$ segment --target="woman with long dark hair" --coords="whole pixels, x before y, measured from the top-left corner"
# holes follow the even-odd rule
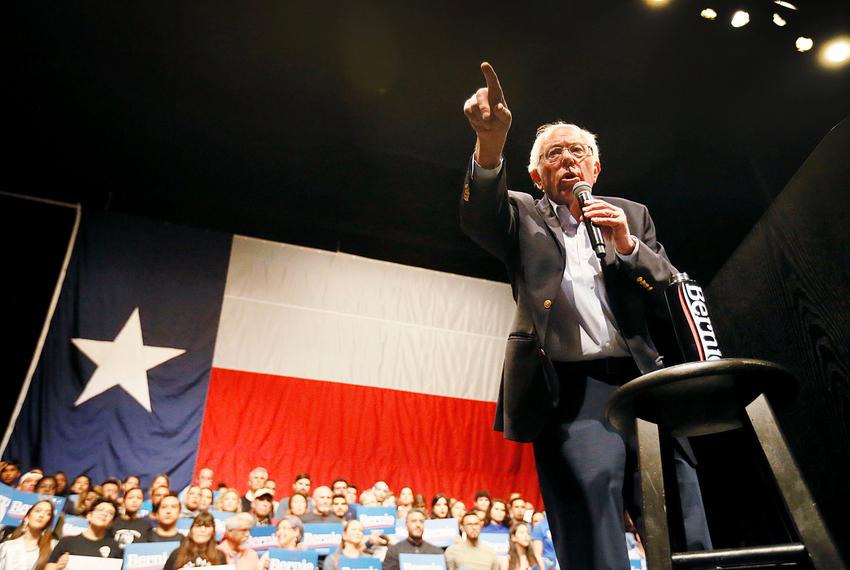
[[[225,556],[216,548],[215,533],[215,522],[213,516],[207,512],[201,512],[194,519],[186,538],[179,547],[172,552],[164,565],[163,570],[179,570],[185,568],[192,568],[216,565],[222,565],[226,563]]]
[[[27,512],[21,523],[8,539],[0,545],[0,570],[34,570],[43,568],[57,541],[52,536],[54,514],[54,508],[52,502],[48,500],[42,500],[35,503]]]
[[[546,570],[541,565],[537,558],[531,545],[531,530],[528,524],[524,523],[517,523],[512,528],[509,535],[509,546],[508,565],[507,570]]]
[[[484,533],[508,533],[510,530],[510,522],[507,513],[507,503],[501,499],[495,498],[491,500],[490,509],[485,524],[481,531]]]
[[[444,493],[437,493],[433,498],[431,502],[431,512],[430,519],[445,519],[449,518],[449,499]]]

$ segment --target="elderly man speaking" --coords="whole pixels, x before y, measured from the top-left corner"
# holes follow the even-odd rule
[[[477,243],[506,264],[517,307],[513,327],[507,341],[495,426],[508,439],[533,443],[540,485],[560,565],[570,569],[629,569],[629,561],[624,536],[624,509],[639,517],[638,487],[635,480],[635,440],[615,430],[604,417],[604,406],[611,393],[624,382],[663,365],[649,332],[648,315],[666,315],[662,290],[675,270],[656,238],[654,224],[645,206],[622,198],[588,198],[583,208],[573,191],[577,183],[595,184],[603,168],[595,135],[573,124],[553,123],[539,127],[527,168],[534,185],[544,193],[540,199],[507,189],[502,151],[513,119],[494,69],[487,63],[481,63],[487,86],[479,89],[465,102],[464,113],[478,138],[463,189],[460,212],[462,229]],[[675,461],[689,548],[707,549],[711,546],[690,449],[677,447]],[[583,218],[600,230],[605,254],[598,258]]]

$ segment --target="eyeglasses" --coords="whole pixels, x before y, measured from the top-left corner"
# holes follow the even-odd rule
[[[116,513],[114,509],[108,508],[95,508],[92,512],[106,515],[110,517],[114,517]]]
[[[562,159],[564,153],[566,153],[573,157],[576,161],[581,161],[592,153],[592,148],[586,144],[580,143],[572,143],[566,146],[555,146],[549,149],[545,154],[541,155],[541,158],[545,158],[548,163],[555,163]]]

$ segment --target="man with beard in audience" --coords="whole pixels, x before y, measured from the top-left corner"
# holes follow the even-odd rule
[[[181,518],[195,518],[201,511],[200,505],[201,497],[201,487],[194,485],[190,485],[182,501]]]
[[[353,514],[351,512],[345,494],[336,494],[332,496],[331,510],[331,514],[328,518],[327,522],[344,522],[353,518]]]
[[[500,570],[500,564],[495,553],[488,545],[480,543],[479,539],[482,522],[475,513],[468,513],[461,519],[461,528],[465,535],[465,541],[451,545],[445,551],[447,570],[458,570],[462,569],[473,570]]]
[[[273,510],[273,495],[271,490],[267,488],[257,490],[254,494],[254,500],[252,501],[250,513],[253,517],[254,525],[273,525],[274,523],[272,516]]]
[[[101,485],[102,496],[115,502],[120,504],[120,495],[122,484],[120,480],[113,478],[107,478]]]
[[[408,512],[406,519],[406,524],[408,536],[405,540],[390,546],[387,551],[383,564],[383,570],[399,570],[399,562],[400,554],[416,554],[443,555],[442,549],[423,540],[425,521],[427,517],[425,511],[421,509],[414,508]]]
[[[309,499],[309,497],[311,486],[311,478],[309,474],[305,472],[296,474],[292,487],[293,493],[302,493],[308,497],[308,511],[312,509],[313,505],[312,499]],[[280,519],[288,513],[289,505],[289,496],[281,500],[276,512],[276,518]]]
[[[145,541],[148,542],[158,542],[181,541],[183,537],[177,530],[177,523],[181,510],[181,504],[178,497],[173,494],[168,494],[161,499],[153,511],[158,525],[150,530]]]
[[[526,502],[522,497],[518,496],[510,499],[509,512],[512,527],[518,523],[525,522],[524,520],[526,508]]]
[[[248,482],[249,488],[245,495],[241,498],[242,502],[242,511],[246,512],[250,511],[255,492],[265,487],[265,483],[269,477],[266,468],[259,466],[253,469],[249,474],[249,478]]]
[[[90,509],[86,515],[89,525],[80,535],[63,537],[55,546],[45,566],[45,570],[59,570],[67,566],[70,555],[103,558],[122,558],[123,554],[118,545],[108,533],[108,529],[117,512],[117,505],[111,500],[101,497],[94,501]]]
[[[313,494],[313,509],[301,517],[303,523],[313,523],[334,522],[328,518],[331,516],[332,492],[328,486],[321,486],[316,488]]]

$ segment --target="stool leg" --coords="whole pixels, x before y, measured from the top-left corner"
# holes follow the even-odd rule
[[[847,570],[823,521],[812,496],[804,481],[784,438],[771,407],[763,393],[745,408],[769,465],[802,542],[805,546],[815,568],[821,570]]]
[[[640,473],[644,522],[647,564],[648,570],[672,570],[672,562],[667,520],[659,431],[657,424],[636,418],[639,469]]]

